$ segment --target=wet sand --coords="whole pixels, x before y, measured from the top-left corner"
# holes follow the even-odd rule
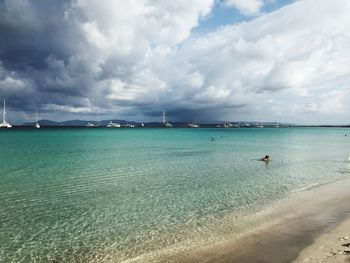
[[[301,251],[298,257],[294,262],[297,263],[325,263],[346,262],[350,262],[350,219],[347,219],[335,228],[328,232],[323,234],[317,238],[313,244]]]
[[[342,261],[322,261],[318,255],[320,246],[334,246],[336,252],[341,237],[349,235],[350,217],[350,180],[317,187],[314,189],[293,193],[289,201],[262,212],[257,216],[267,219],[265,223],[248,233],[239,237],[234,233],[228,233],[225,241],[202,246],[185,244],[133,259],[127,262],[183,262],[190,263],[195,262],[236,263],[254,263],[259,262],[264,263],[298,262],[344,262]],[[330,251],[326,249],[321,253],[328,259],[327,255]],[[343,255],[345,262],[350,262],[347,256]]]

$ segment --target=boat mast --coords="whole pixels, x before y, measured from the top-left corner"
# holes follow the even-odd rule
[[[36,106],[36,123],[38,123],[38,119],[37,110],[37,104]]]
[[[165,110],[163,110],[163,124],[167,123],[166,122],[166,119]]]
[[[3,115],[3,123],[7,122],[6,121],[5,116],[6,116],[5,105],[5,100],[4,98],[4,102]]]
[[[97,109],[97,115],[99,123],[100,127],[101,125],[101,121],[98,108]]]

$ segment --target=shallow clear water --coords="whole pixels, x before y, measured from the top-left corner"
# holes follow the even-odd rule
[[[194,236],[206,236],[211,234],[214,224],[219,230],[218,221],[228,215],[252,215],[276,201],[285,198],[291,192],[311,186],[341,180],[349,176],[350,135],[350,130],[337,128],[191,129],[78,129],[0,130],[1,159],[0,185],[0,262],[23,262],[74,261],[79,262],[121,260],[171,245]],[[273,159],[268,165],[256,160],[268,153]]]

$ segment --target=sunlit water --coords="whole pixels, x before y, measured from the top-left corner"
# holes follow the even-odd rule
[[[200,237],[211,235],[214,228],[220,229],[220,219],[230,214],[250,216],[278,200],[284,200],[291,192],[349,177],[350,135],[350,130],[335,128],[194,129],[193,129],[78,129],[0,130],[1,159],[0,182],[0,262],[23,262],[74,261],[78,262],[122,260],[172,245],[195,236]],[[256,160],[267,153],[273,158],[268,164]]]

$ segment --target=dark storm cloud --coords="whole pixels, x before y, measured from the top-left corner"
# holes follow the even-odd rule
[[[126,38],[126,47],[114,47],[99,41],[105,29],[100,26],[105,23],[103,16],[95,18],[101,21],[101,25],[95,29],[95,20],[90,17],[89,10],[73,1],[27,1],[23,0],[7,1],[2,0],[0,4],[0,32],[1,36],[0,49],[1,70],[0,75],[1,83],[0,96],[7,99],[9,107],[21,111],[33,111],[37,103],[40,112],[65,111],[69,113],[90,114],[88,108],[96,106],[102,112],[111,113],[116,106],[121,114],[127,116],[138,115],[157,116],[165,107],[174,120],[192,120],[201,115],[208,118],[212,118],[221,113],[221,109],[231,107],[229,101],[223,106],[212,104],[210,98],[193,98],[198,92],[190,86],[200,85],[188,83],[197,77],[192,69],[176,69],[177,64],[187,63],[179,60],[167,70],[166,65],[154,66],[158,62],[152,58],[145,60],[145,54],[153,42],[142,36],[134,42],[129,42],[128,32],[121,31],[113,32],[117,35],[109,37],[100,41],[111,41],[120,34],[126,34],[125,39],[117,40],[121,45]],[[130,52],[128,45],[133,48]],[[165,41],[173,38],[169,36]],[[158,86],[165,85],[165,89]],[[177,57],[172,60],[177,61]]]
[[[41,111],[67,111],[67,113],[89,113],[89,109],[100,108],[101,112],[111,113],[116,108],[120,114],[137,114],[146,106],[158,108],[157,100],[164,100],[165,89],[154,97],[153,92],[157,92],[164,83],[149,67],[152,67],[146,59],[146,55],[151,45],[160,46],[176,45],[188,36],[192,27],[196,25],[200,16],[210,11],[212,0],[206,0],[199,3],[180,3],[176,9],[166,3],[149,3],[145,1],[134,3],[126,1],[56,1],[0,0],[0,96],[7,99],[9,107],[19,111],[31,111],[36,103]],[[175,23],[167,18],[182,17],[181,23]]]
[[[28,110],[33,109],[33,105],[37,104],[40,106],[47,103],[68,104],[74,105],[79,104],[79,100],[73,102],[72,97],[81,95],[83,91],[72,87],[78,83],[65,72],[65,66],[71,55],[75,52],[75,48],[70,40],[74,39],[74,33],[64,19],[65,11],[69,5],[69,1],[0,1],[0,59],[2,71],[0,77],[3,81],[0,91],[0,96],[6,98],[9,105],[17,110]]]
[[[185,0],[174,1],[82,0],[60,1],[0,0],[0,98],[6,98],[9,110],[20,112],[34,111],[36,103],[40,111],[56,117],[61,113],[68,118],[76,118],[90,114],[94,116],[97,110],[104,116],[142,116],[157,118],[164,109],[173,120],[237,119],[241,116],[255,119],[263,112],[270,120],[283,114],[296,119],[304,112],[308,114],[326,114],[332,121],[337,113],[344,118],[348,108],[345,102],[350,95],[347,90],[349,81],[348,52],[350,7],[341,0],[327,1],[306,0],[297,2],[276,12],[264,15],[245,23],[224,27],[205,35],[191,35],[191,31],[212,9],[214,0],[189,1]],[[316,18],[310,19],[304,12],[310,9],[314,10]]]
[[[33,1],[21,7],[21,1],[12,1],[12,4],[4,4],[10,1],[2,1],[0,4],[0,32],[2,41],[0,43],[0,57],[5,67],[10,70],[26,70],[27,68],[42,69],[46,69],[46,59],[51,53],[63,59],[68,59],[72,51],[73,51],[68,40],[73,33],[68,31],[64,19],[64,13],[67,6],[67,1],[54,1],[50,2],[44,1]]]

